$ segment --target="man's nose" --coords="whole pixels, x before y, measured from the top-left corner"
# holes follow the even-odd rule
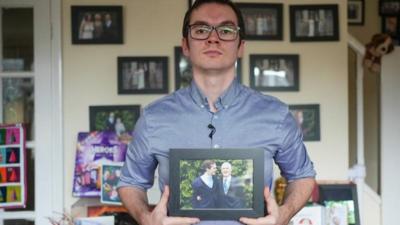
[[[220,40],[219,39],[216,29],[213,29],[211,32],[211,33],[208,39],[207,40],[208,43],[219,43]]]

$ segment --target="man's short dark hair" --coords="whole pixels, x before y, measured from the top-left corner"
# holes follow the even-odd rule
[[[216,164],[214,160],[206,160],[204,161],[203,162],[201,167],[205,172],[208,168],[209,170],[213,164]]]
[[[186,13],[184,18],[182,30],[182,35],[184,38],[188,38],[190,21],[191,16],[193,11],[199,8],[201,5],[211,3],[215,3],[228,6],[233,10],[235,14],[237,19],[238,25],[240,27],[239,34],[239,41],[243,40],[245,37],[245,27],[243,17],[240,11],[234,3],[230,0],[196,0],[195,2],[189,9]]]

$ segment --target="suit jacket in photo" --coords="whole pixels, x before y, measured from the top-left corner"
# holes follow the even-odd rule
[[[192,207],[195,208],[217,208],[217,204],[219,192],[220,182],[216,177],[217,176],[213,176],[213,186],[212,188],[208,187],[200,177],[197,177],[192,183],[192,188],[193,192],[192,199]]]
[[[102,37],[105,39],[109,40],[113,40],[113,39],[117,38],[117,32],[115,24],[112,20],[111,23],[109,23],[105,22],[103,26],[103,33]]]
[[[239,178],[235,177],[232,176],[231,179],[227,194],[224,193],[223,183],[221,180],[220,185],[219,204],[219,208],[244,208],[244,197],[245,199],[244,192],[244,187]]]

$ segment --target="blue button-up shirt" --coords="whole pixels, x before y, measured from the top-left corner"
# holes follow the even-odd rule
[[[142,114],[135,127],[134,138],[128,150],[118,186],[133,186],[145,190],[152,187],[154,180],[154,172],[158,165],[160,190],[169,182],[169,149],[178,148],[260,148],[264,150],[265,167],[264,172],[264,181],[265,185],[271,186],[273,175],[273,159],[279,167],[282,175],[289,181],[307,177],[314,177],[316,173],[308,156],[302,140],[302,134],[287,106],[275,97],[264,95],[240,84],[235,80],[225,92],[220,96],[215,104],[217,112],[211,112],[206,98],[201,92],[194,82],[188,87],[177,91],[145,107]],[[240,224],[233,221],[221,221],[217,222],[209,221],[200,224]],[[209,123],[213,125],[216,130],[211,140],[210,135]]]

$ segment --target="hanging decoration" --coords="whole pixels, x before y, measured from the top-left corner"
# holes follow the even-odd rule
[[[364,56],[363,63],[364,67],[368,70],[375,73],[380,73],[381,67],[381,57],[392,52],[394,50],[394,46],[393,41],[390,35],[383,33],[374,34],[371,40],[366,46],[366,52]]]
[[[25,155],[26,151],[25,146],[25,131],[22,124],[14,124],[10,125],[0,125],[0,208],[24,208],[26,205],[26,196],[26,160]]]

